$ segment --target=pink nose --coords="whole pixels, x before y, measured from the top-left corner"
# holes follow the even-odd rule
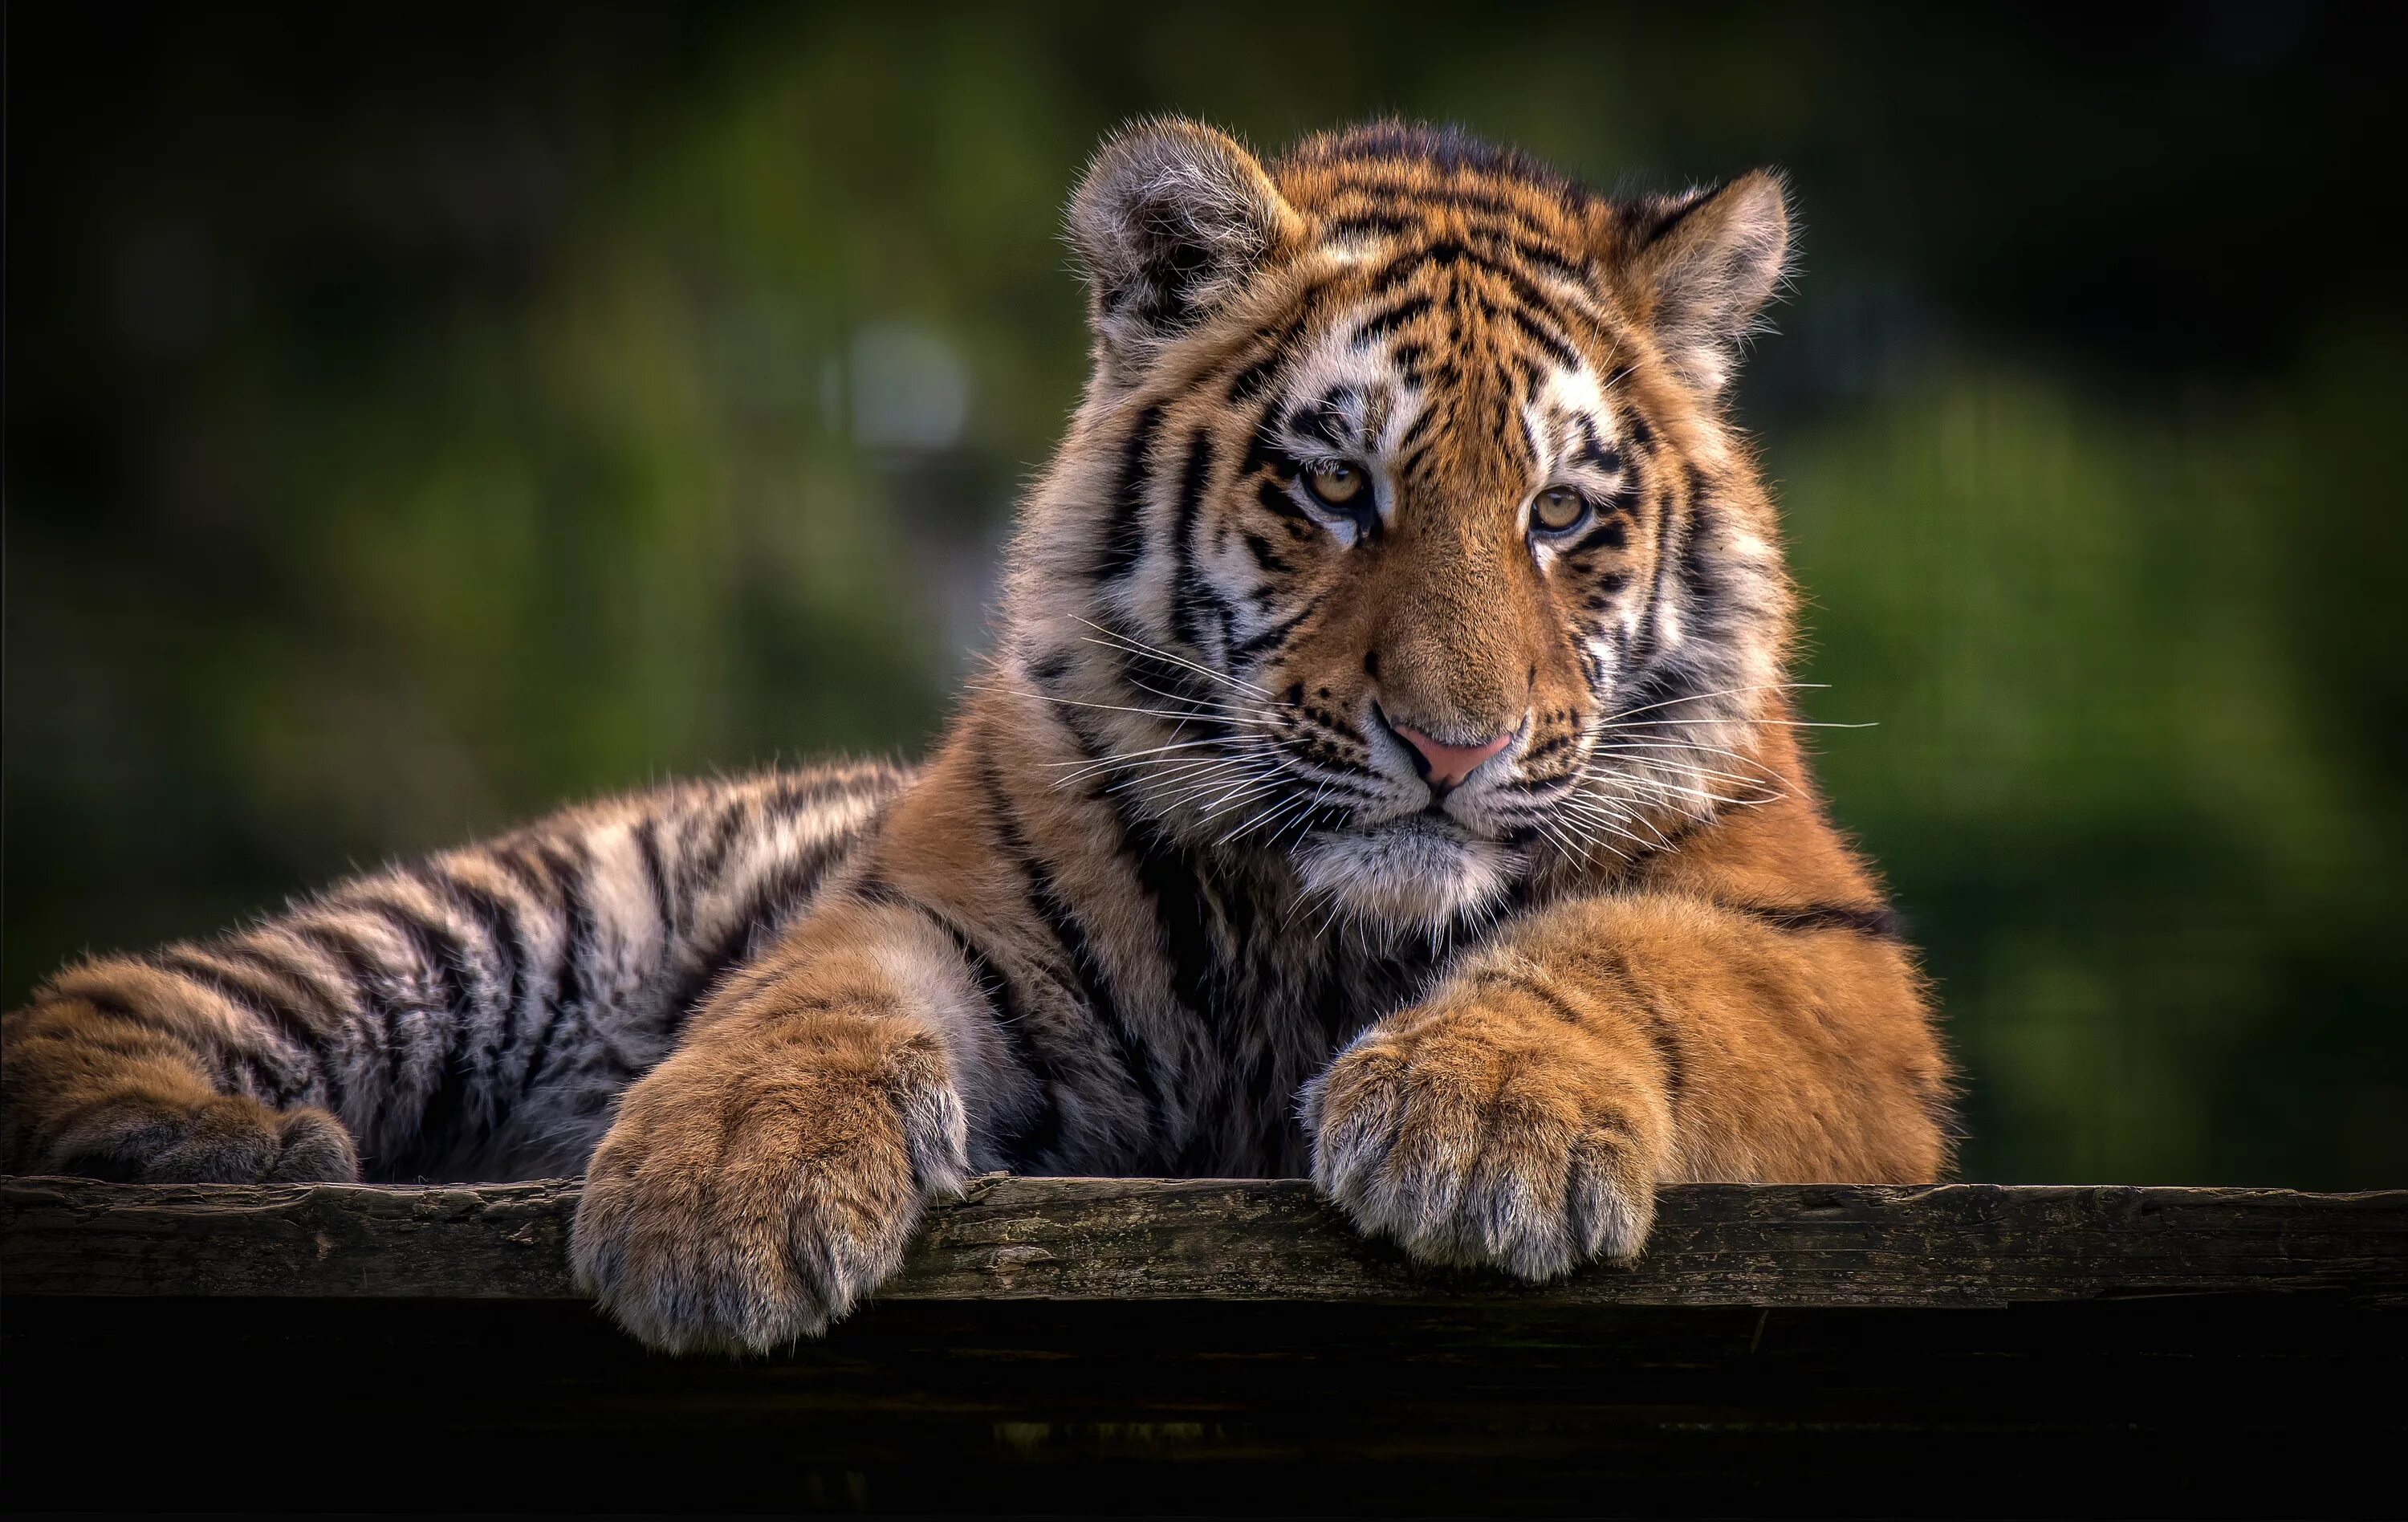
[[[1391,727],[1422,757],[1424,777],[1435,787],[1445,790],[1460,784],[1480,765],[1507,747],[1512,738],[1510,731],[1471,746],[1443,743],[1409,725],[1392,723]]]

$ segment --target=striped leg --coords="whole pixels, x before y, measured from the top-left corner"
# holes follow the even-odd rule
[[[1303,1116],[1314,1138],[1313,1178],[1365,1230],[1392,1237],[1423,1259],[1498,1267],[1542,1280],[1594,1256],[1627,1257],[1640,1252],[1651,1226],[1656,1184],[1685,1181],[1924,1181],[1938,1176],[1945,1161],[1946,1067],[1923,1012],[1919,980],[1878,903],[1799,908],[1717,903],[1685,893],[1636,893],[1569,901],[1526,918],[1466,957],[1423,1001],[1366,1029],[1304,1091]]]
[[[939,923],[906,904],[869,902],[834,891],[771,951],[749,965],[715,993],[677,1053],[632,1089],[592,1163],[575,1223],[572,1256],[579,1280],[625,1328],[658,1349],[767,1352],[823,1331],[896,1270],[928,1199],[956,1192],[970,1168],[970,1136],[992,1121],[1004,1060],[993,1006]]]
[[[494,840],[356,878],[246,929],[140,955],[104,956],[63,972],[0,1025],[1,1144],[8,1170],[165,1181],[526,1177],[580,1171],[624,1088],[670,1050],[689,1012],[723,971],[792,916],[906,776],[890,768],[863,766],[674,785],[574,809]]]

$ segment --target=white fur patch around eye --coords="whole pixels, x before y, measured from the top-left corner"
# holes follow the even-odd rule
[[[1578,442],[1584,438],[1608,450],[1618,444],[1614,421],[1596,374],[1584,364],[1575,367],[1555,366],[1548,371],[1523,408],[1523,423],[1536,459],[1537,478],[1532,490],[1560,481],[1603,495],[1621,479],[1621,471],[1602,472],[1570,457]]]
[[[1306,462],[1359,464],[1369,471],[1381,520],[1392,522],[1398,502],[1394,476],[1398,447],[1424,407],[1422,392],[1406,381],[1391,353],[1392,338],[1357,348],[1353,336],[1369,310],[1348,310],[1310,339],[1305,352],[1290,368],[1271,425],[1282,446]],[[1342,449],[1287,425],[1297,410],[1334,397],[1341,424]],[[1354,538],[1349,525],[1340,541],[1352,545]]]
[[[1582,456],[1586,443],[1609,453],[1616,452],[1617,433],[1599,381],[1585,363],[1576,366],[1555,366],[1546,373],[1522,409],[1522,423],[1535,460],[1534,481],[1522,507],[1521,524],[1526,532],[1532,505],[1539,492],[1555,485],[1570,485],[1594,501],[1604,501],[1618,490],[1626,479],[1626,467],[1606,470]],[[1533,550],[1542,569],[1552,567],[1562,546],[1542,536],[1533,536]]]

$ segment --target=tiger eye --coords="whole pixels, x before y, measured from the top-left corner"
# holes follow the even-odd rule
[[[1562,532],[1574,526],[1587,511],[1587,505],[1584,497],[1572,488],[1558,486],[1542,491],[1533,503],[1532,515],[1535,525],[1545,532]]]
[[[1308,483],[1313,494],[1324,502],[1332,506],[1344,506],[1354,501],[1364,490],[1364,475],[1358,468],[1347,464],[1335,464],[1315,467],[1309,475]]]

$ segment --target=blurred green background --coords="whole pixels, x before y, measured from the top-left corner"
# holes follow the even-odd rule
[[[1966,1177],[2355,1186],[2408,1182],[2408,820],[2398,577],[2408,544],[2408,290],[2395,232],[2399,36],[2338,9],[2227,5],[2082,22],[1788,7],[1412,10],[1326,4],[1254,11],[1119,7],[1023,11],[712,7],[289,15],[16,7],[7,57],[5,998],[12,1003],[64,955],[204,931],[351,867],[473,836],[584,792],[829,751],[919,752],[976,647],[1013,496],[1072,405],[1084,347],[1057,208],[1097,136],[1139,111],[1199,113],[1266,144],[1376,112],[1461,122],[1604,185],[1667,187],[1772,162],[1789,169],[1803,219],[1803,280],[1742,381],[1810,595],[1814,714],[1879,727],[1823,733],[1823,771],[1841,820],[1881,859],[1936,978],[1966,1073]]]

